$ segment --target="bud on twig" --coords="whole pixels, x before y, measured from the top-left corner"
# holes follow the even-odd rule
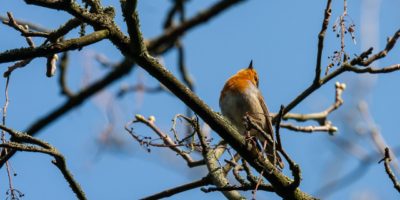
[[[57,66],[56,68],[56,63],[58,59],[58,58],[57,54],[54,54],[52,55],[48,57],[47,56],[47,61],[46,68],[47,66],[46,75],[47,77],[51,77],[55,75],[56,70]]]

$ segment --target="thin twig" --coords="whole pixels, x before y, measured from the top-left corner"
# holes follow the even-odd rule
[[[206,176],[198,180],[185,184],[169,189],[163,191],[143,198],[140,199],[142,200],[155,200],[172,196],[179,193],[187,191],[193,189],[211,184],[210,176]]]
[[[322,126],[296,126],[292,124],[288,123],[281,123],[280,126],[282,128],[286,128],[286,129],[298,132],[312,133],[315,132],[327,132],[331,134],[335,132],[337,132],[338,129],[334,126],[333,127],[330,123]]]
[[[280,132],[280,125],[279,125],[282,119],[282,117],[284,113],[285,107],[282,105],[281,104],[280,110],[277,116],[277,123],[275,126],[275,131],[277,143],[277,148],[278,150],[283,156],[289,164],[290,169],[294,178],[294,179],[290,185],[291,188],[296,188],[300,185],[301,179],[301,171],[299,165],[294,162],[289,156],[284,149],[281,141]]]
[[[142,92],[152,94],[163,92],[166,92],[167,94],[171,94],[170,93],[164,86],[160,85],[154,87],[150,87],[145,85],[142,83],[137,83],[139,84],[128,86],[129,85],[125,85],[121,86],[120,90],[118,91],[117,96],[121,98],[127,94],[133,92]]]
[[[367,59],[366,60],[362,60],[356,64],[363,66],[367,66],[374,62],[375,61],[382,58],[386,56],[395,45],[400,36],[400,29],[396,31],[393,36],[388,38],[385,48],[381,51],[373,55]]]
[[[336,82],[335,87],[335,100],[333,104],[323,111],[322,112],[306,114],[290,113],[285,114],[283,118],[284,120],[293,119],[297,121],[303,122],[304,121],[313,120],[317,121],[320,125],[327,125],[326,122],[328,115],[340,107],[343,103],[342,94],[346,87],[347,86],[343,83]]]
[[[317,58],[315,74],[314,83],[319,83],[321,74],[321,64],[323,48],[325,35],[326,31],[328,27],[331,14],[331,0],[327,0],[327,4],[324,13],[324,18],[322,23],[322,27],[320,32],[318,35],[318,43]]]
[[[239,186],[227,186],[220,188],[222,187],[214,187],[202,188],[201,190],[206,193],[218,191],[229,191],[236,190],[245,191],[254,190],[255,186],[251,185],[241,185]],[[273,187],[270,185],[259,185],[257,189],[263,191],[273,192],[275,191]]]
[[[9,103],[9,97],[8,92],[10,76],[6,78],[5,93],[5,102],[2,111],[2,125],[5,126],[6,124],[7,111]],[[11,172],[11,165],[9,161],[7,161],[6,164],[6,168],[8,180],[9,189],[11,198],[12,199],[16,198],[16,194],[17,195],[14,191],[14,190]],[[3,129],[1,132],[1,140],[2,144],[5,144],[6,143],[5,132]],[[1,155],[3,155],[7,154],[8,150],[8,149],[3,147],[1,150]]]
[[[393,184],[395,189],[399,192],[400,192],[400,184],[396,178],[395,174],[393,172],[390,167],[390,163],[391,159],[388,146],[387,148],[386,146],[385,150],[385,154],[384,158],[380,161],[379,162],[379,163],[383,161],[384,161],[385,170],[391,180]]]
[[[55,148],[48,143],[33,137],[25,133],[19,132],[9,128],[3,125],[0,125],[0,129],[9,133],[12,137],[10,142],[0,144],[0,147],[4,147],[12,149],[19,151],[36,152],[47,154],[53,156],[54,160],[51,162],[58,168],[73,191],[76,195],[78,199],[83,200],[87,199],[81,187],[77,181],[73,177],[66,165],[65,157]],[[8,157],[1,156],[0,161],[5,159]],[[22,143],[34,144],[32,145],[27,145]]]
[[[61,94],[65,95],[70,98],[74,95],[67,85],[67,80],[66,82],[67,76],[67,72],[69,61],[69,56],[68,52],[64,52],[61,57],[59,64],[60,73],[59,78],[59,83],[61,90]]]
[[[165,31],[163,35],[157,37],[148,42],[148,48],[151,49],[155,46],[161,46],[161,44],[170,44],[174,42],[178,37],[182,35],[188,30],[199,24],[205,23],[213,17],[221,13],[231,7],[245,1],[241,0],[221,0],[216,3],[205,10],[204,10],[193,17],[180,24],[179,26],[173,27]],[[159,48],[155,53],[160,54],[168,50],[164,48]]]
[[[10,21],[3,21],[4,24],[6,24],[20,32],[22,34],[29,32],[29,28],[28,25],[23,26],[18,24],[18,23],[14,18],[11,12],[7,12],[7,13],[9,20]],[[13,64],[12,66],[8,67],[7,71],[4,72],[3,76],[5,77],[9,77],[10,75],[15,69],[24,67],[29,64],[32,60],[33,59],[24,59],[26,60],[19,61]],[[34,49],[35,45],[31,37],[27,36],[25,36],[27,42],[30,47]]]
[[[184,144],[181,144],[175,143],[171,137],[160,130],[154,123],[154,117],[149,119],[147,119],[144,117],[140,115],[136,115],[134,120],[126,124],[125,129],[133,138],[142,144],[161,147],[167,147],[179,155],[186,161],[188,166],[191,167],[196,167],[205,164],[203,160],[199,161],[194,161],[190,155],[189,154],[189,153],[184,151],[179,148],[180,146],[184,146]],[[131,125],[135,123],[140,123],[144,124],[154,131],[160,138],[163,142],[163,144],[155,144],[150,141],[149,142],[145,141],[138,136],[134,133],[132,128],[129,128],[130,124]],[[151,138],[146,138],[146,137],[143,139],[147,139],[151,140]]]
[[[41,26],[37,24],[26,21],[21,20],[17,19],[13,19],[18,23],[16,24],[19,24],[23,26],[28,25],[26,26],[30,27],[30,29],[40,32],[50,32],[51,30]],[[0,20],[4,22],[5,21],[9,20],[9,18],[4,16],[0,16]]]

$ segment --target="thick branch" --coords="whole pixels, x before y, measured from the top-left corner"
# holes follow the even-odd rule
[[[52,123],[62,116],[66,113],[80,105],[86,100],[94,94],[103,89],[115,81],[121,78],[130,72],[132,68],[134,62],[128,58],[126,58],[111,72],[102,79],[94,83],[76,94],[75,97],[70,99],[62,105],[52,111],[32,124],[27,130],[26,132],[30,134],[30,135],[34,135],[38,132],[43,128]],[[160,51],[159,49],[165,44],[159,42],[148,47],[148,49],[151,53]],[[176,27],[176,29],[185,29],[184,33],[197,26],[201,24],[202,20],[193,20],[198,22],[197,24],[193,24],[192,26],[184,28]],[[0,169],[4,164],[5,162],[15,154],[15,151],[11,151],[6,155],[6,159],[4,161],[0,161]],[[127,40],[121,38],[120,42],[126,42]],[[208,16],[211,18],[216,16],[214,12],[214,15]],[[193,19],[198,18],[201,14],[197,16],[193,17]],[[41,29],[37,31],[43,31]],[[165,42],[169,42],[166,39]],[[226,7],[226,9],[230,7]]]

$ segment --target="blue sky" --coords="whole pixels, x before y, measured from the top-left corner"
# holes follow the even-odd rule
[[[229,10],[208,23],[192,30],[184,36],[187,66],[194,79],[197,94],[215,110],[219,112],[218,101],[219,93],[226,79],[253,60],[260,77],[260,88],[271,111],[276,113],[282,103],[286,105],[312,82],[316,58],[317,36],[320,29],[326,1],[307,2],[301,1],[271,1],[256,0],[245,2]],[[179,100],[167,94],[130,94],[121,99],[110,98],[116,93],[122,84],[134,84],[141,80],[147,85],[154,86],[158,83],[144,71],[137,68],[131,74],[41,131],[38,137],[54,145],[65,155],[70,169],[85,191],[89,199],[136,199],[203,177],[206,172],[204,168],[188,169],[183,161],[173,153],[155,149],[149,154],[127,135],[122,126],[136,114],[154,115],[158,126],[166,132],[170,130],[172,117],[176,114],[185,112],[185,108]],[[342,176],[357,166],[357,160],[339,149],[331,142],[336,138],[352,138],[370,153],[376,152],[368,136],[356,136],[352,127],[366,127],[361,123],[355,123],[346,117],[352,114],[360,100],[366,101],[377,126],[390,146],[400,146],[397,129],[400,97],[397,87],[400,82],[399,73],[386,74],[377,76],[367,75],[356,75],[349,73],[338,77],[310,96],[292,111],[305,113],[322,111],[334,101],[334,83],[338,81],[346,83],[348,87],[343,93],[344,105],[328,118],[340,129],[336,136],[330,136],[324,133],[304,134],[285,130],[282,134],[283,143],[288,152],[301,166],[303,173],[302,189],[306,192],[313,194],[330,179]],[[25,68],[16,70],[12,75],[10,83],[10,104],[8,109],[7,126],[19,130],[25,130],[38,117],[42,116],[64,102],[65,98],[60,95],[56,77],[48,79],[45,75],[45,58],[35,60]],[[358,54],[372,44],[377,50],[383,48],[387,38],[400,28],[400,1],[390,0],[348,1],[348,14],[356,25],[356,44],[346,38],[346,50],[350,55]],[[13,168],[18,174],[13,180],[15,186],[26,195],[23,199],[73,199],[74,195],[56,168],[51,164],[48,156],[29,153],[19,153],[11,160]],[[72,53],[67,84],[75,91],[106,73],[92,57],[96,54],[103,54],[112,61],[118,62],[122,57],[110,42],[104,41]],[[350,186],[323,199],[361,199],[365,194],[371,199],[397,199],[398,195],[384,171],[383,165],[375,162],[371,165],[367,174]],[[52,29],[57,27],[71,17],[65,13],[26,5],[21,1],[0,2],[0,14],[4,16],[8,10],[14,13],[15,18],[31,21]],[[143,33],[146,38],[155,37],[163,31],[161,21],[170,6],[170,1],[139,1],[139,10]],[[118,117],[114,125],[114,133],[122,142],[122,148],[110,147],[99,152],[98,139],[108,123],[102,104],[112,101]],[[334,21],[342,12],[343,1],[334,1],[331,22],[327,33],[323,58],[323,67],[329,63],[328,56],[340,48],[340,40],[336,38],[331,28]],[[0,51],[26,46],[26,41],[18,33],[3,25],[0,29]],[[174,196],[172,199],[223,199],[220,193],[204,194],[198,189]],[[189,17],[215,2],[210,0],[188,2],[187,11]],[[396,46],[388,56],[374,65],[383,66],[399,63],[400,47]],[[177,75],[176,51],[171,51],[161,58],[168,69]],[[7,188],[6,172],[3,168],[0,172],[0,198],[4,199]],[[260,199],[280,199],[274,194],[259,192]],[[117,22],[126,31],[119,7],[117,6]],[[139,126],[136,130],[142,134],[152,134],[149,130]],[[329,167],[337,166],[341,171],[328,171]],[[104,1],[103,5],[114,5],[116,1]],[[4,90],[5,80],[0,81],[0,91]],[[73,31],[68,37],[78,37],[77,31]],[[0,105],[4,104],[4,97],[0,95]],[[366,6],[367,2],[373,2],[371,7]],[[9,65],[1,64],[3,70]],[[376,13],[376,17],[371,17],[372,13]]]

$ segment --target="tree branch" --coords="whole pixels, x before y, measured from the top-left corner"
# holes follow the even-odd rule
[[[390,167],[390,163],[391,159],[390,156],[389,149],[387,146],[385,149],[385,155],[384,157],[379,163],[383,161],[384,161],[385,170],[393,184],[395,189],[399,192],[400,192],[400,184],[397,180],[396,177]]]
[[[141,200],[155,200],[172,196],[179,193],[193,189],[203,186],[211,184],[210,176],[206,176],[198,180],[173,188],[165,190],[156,194],[142,198]]]
[[[219,14],[238,3],[244,2],[244,0],[221,0],[209,8],[197,14],[196,16],[189,19],[179,25],[179,26],[168,29],[164,32],[164,34],[153,39],[148,43],[148,48],[151,49],[155,46],[160,46],[173,43],[176,39],[184,34],[188,30],[193,28],[200,24],[205,23],[213,17]],[[154,53],[159,54],[165,51],[162,47],[160,50]]]
[[[54,54],[71,50],[75,50],[84,47],[102,40],[108,37],[110,33],[108,30],[99,30],[88,35],[78,38],[71,39],[46,45],[44,45],[34,48],[24,48],[9,50],[4,52],[0,54],[0,63],[15,61],[26,59],[30,59],[38,57],[45,57]]]
[[[209,107],[185,86],[180,82],[168,71],[153,58],[149,55],[143,43],[143,39],[140,34],[134,34],[134,31],[139,30],[139,26],[130,31],[131,40],[136,42],[131,45],[137,50],[146,50],[143,52],[136,52],[136,54],[131,55],[139,65],[168,88],[173,93],[179,98],[195,112],[213,129],[226,141],[244,158],[260,173],[264,170],[272,172],[270,173],[264,173],[263,176],[267,178],[275,188],[277,194],[285,198],[294,199],[315,199],[303,192],[298,188],[294,189],[289,187],[290,179],[277,170],[273,170],[275,167],[270,163],[262,159],[262,153],[256,150],[250,145],[246,143],[242,135],[227,121],[221,116],[212,111]],[[130,25],[139,25],[138,19],[133,14],[133,8],[123,8],[124,16],[132,17],[132,19],[126,19],[126,21],[131,21]],[[131,5],[134,1],[128,1],[127,5]],[[123,54],[129,53],[128,51]]]
[[[143,143],[138,136],[134,134],[132,129],[129,128],[130,125],[134,123],[138,123],[139,122],[144,124],[154,131],[160,138],[163,142],[163,144],[158,146],[162,147],[167,147],[176,153],[176,154],[181,156],[186,162],[189,167],[195,167],[200,166],[205,164],[204,160],[196,161],[195,162],[189,154],[189,153],[184,151],[179,148],[179,146],[184,146],[181,144],[177,143],[173,141],[171,137],[168,135],[164,133],[154,124],[154,120],[149,120],[144,117],[140,115],[136,115],[134,120],[130,122],[125,126],[125,130],[136,140],[139,142]],[[157,146],[157,145],[151,143],[147,143],[148,145],[153,146]]]
[[[321,72],[321,62],[323,49],[325,34],[328,27],[331,14],[331,0],[327,0],[327,3],[326,8],[324,13],[324,17],[321,30],[319,34],[318,35],[318,46],[317,55],[316,68],[315,73],[314,84],[318,84],[320,80]]]
[[[0,129],[1,129],[7,132],[11,135],[11,142],[5,143],[0,144],[0,147],[3,147],[12,149],[15,151],[20,151],[37,152],[47,154],[54,157],[55,160],[51,161],[60,171],[63,175],[65,179],[68,183],[70,187],[76,195],[78,199],[83,200],[87,199],[81,187],[77,181],[76,181],[66,165],[65,157],[55,148],[48,143],[41,140],[35,138],[25,133],[19,132],[4,126],[0,124]],[[0,156],[0,161],[3,162],[8,157],[4,156]],[[39,146],[26,145],[20,143],[26,143],[33,144]]]
[[[87,99],[99,91],[103,89],[115,81],[121,78],[130,72],[134,63],[130,58],[124,58],[115,69],[103,78],[77,93],[74,98],[69,99],[69,100],[46,115],[35,122],[28,128],[26,132],[31,135],[35,135],[43,128],[55,121],[66,113],[80,105]],[[184,32],[178,31],[182,34],[201,24],[202,20],[192,20],[197,22],[188,27],[184,28],[180,26],[175,28],[178,30],[184,29]],[[159,52],[164,43],[156,42],[158,43],[148,47],[148,51],[152,53]],[[15,151],[11,151],[6,155],[6,159],[4,161],[0,161],[0,169],[5,163],[5,162],[15,154]],[[212,14],[214,15],[207,16],[210,18],[215,17],[217,13]],[[201,18],[200,14],[192,18]],[[121,42],[126,42],[128,41],[122,38]],[[167,42],[170,40],[162,40]],[[229,7],[224,8],[228,9]],[[148,43],[152,43],[151,41]]]

